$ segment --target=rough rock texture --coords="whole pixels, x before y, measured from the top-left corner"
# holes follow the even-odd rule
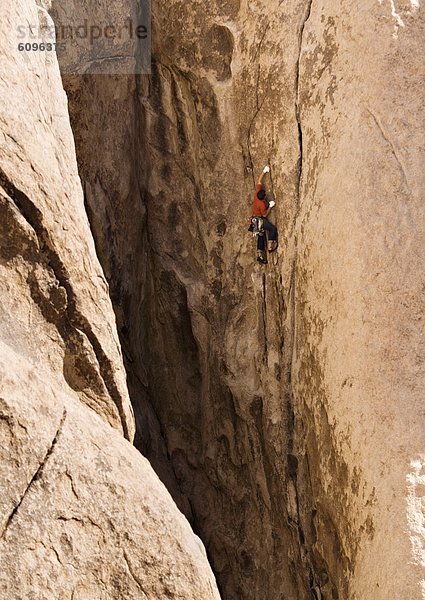
[[[37,29],[51,18],[33,2],[7,0],[1,4],[0,103],[0,481],[0,597],[5,600],[145,598],[213,599],[219,597],[203,546],[148,463],[129,442],[134,436],[134,421],[108,286],[97,258],[84,205],[66,99],[55,56],[46,52],[19,53],[15,35],[20,24]]]
[[[314,558],[325,560],[343,598],[424,598],[425,538],[423,511],[425,430],[423,414],[424,352],[420,337],[423,324],[423,258],[418,251],[425,243],[423,196],[424,185],[423,106],[418,85],[424,74],[422,47],[424,16],[414,2],[360,3],[354,16],[348,1],[340,4],[313,2],[303,35],[299,87],[299,118],[302,128],[303,155],[300,208],[297,223],[294,373],[293,387],[299,433],[298,454],[306,459],[300,464],[299,481],[310,476],[310,493],[301,494],[304,507],[314,499],[314,507],[307,543],[312,545]]]
[[[17,50],[16,33],[19,26],[29,24],[38,29],[50,18],[45,10],[30,2],[23,12],[17,3],[2,3],[1,23],[5,32],[14,32],[4,36],[0,77],[1,169],[0,174],[1,196],[1,305],[0,322],[2,338],[18,351],[58,373],[86,404],[104,416],[108,422],[132,439],[134,432],[133,418],[107,285],[97,258],[84,206],[65,94],[62,88],[57,61],[52,53],[35,52],[27,54]]]
[[[354,599],[420,598],[423,532],[423,414],[418,403],[424,367],[418,337],[421,264],[418,251],[424,244],[419,193],[423,186],[420,89],[423,14],[414,2],[357,3],[310,0],[201,2],[153,2],[155,42],[152,78],[66,78],[79,165],[98,253],[109,281],[125,355],[138,428],[137,441],[203,539],[225,599],[331,598]],[[254,178],[267,161],[272,167],[271,189],[278,202],[274,218],[280,229],[280,248],[266,269],[254,264],[253,241],[245,234]]]
[[[1,501],[2,515],[9,514],[7,522],[1,524],[0,537],[0,597],[10,600],[26,598],[87,600],[92,598],[147,599],[171,598],[180,599],[219,598],[212,573],[208,570],[204,547],[193,534],[187,521],[180,513],[147,461],[94,413],[54,385],[42,379],[25,358],[14,353],[10,347],[0,344],[0,374],[2,381],[0,444],[1,451],[0,472],[3,493]]]

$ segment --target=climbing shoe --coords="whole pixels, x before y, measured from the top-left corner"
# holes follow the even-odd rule
[[[257,261],[262,264],[267,264],[268,262],[264,252],[259,252],[257,256]]]
[[[268,252],[271,253],[275,251],[277,249],[278,245],[277,241],[269,241],[268,244]]]

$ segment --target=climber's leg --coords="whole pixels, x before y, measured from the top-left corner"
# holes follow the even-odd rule
[[[266,240],[264,232],[262,235],[258,235],[257,238],[257,250],[260,251],[264,251],[265,249],[265,244]]]
[[[268,238],[268,252],[272,252],[276,250],[278,246],[278,235],[276,226],[271,223],[266,219],[265,219],[264,223],[264,227],[267,232]]]
[[[267,260],[265,250],[266,240],[265,235],[265,231],[262,235],[258,235],[257,238],[257,261],[263,264],[267,264]]]

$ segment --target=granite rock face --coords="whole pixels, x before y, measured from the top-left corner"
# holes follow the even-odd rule
[[[99,262],[84,205],[66,99],[55,53],[17,51],[16,34],[21,26],[44,30],[51,17],[33,2],[7,1],[1,4],[0,103],[0,481],[0,597],[9,600],[33,599],[150,598],[219,598],[215,582],[202,545],[145,458],[132,445],[135,426],[108,285]]]
[[[289,1],[234,1],[202,3],[174,0],[153,3],[154,39],[152,76],[127,79],[65,78],[79,164],[97,249],[111,288],[137,421],[136,443],[148,457],[204,541],[224,597],[262,600],[273,598],[420,598],[423,530],[423,417],[419,403],[424,361],[418,337],[422,263],[418,251],[424,244],[420,192],[423,187],[422,107],[420,103],[422,8],[415,2],[360,2],[354,12],[349,2]],[[256,265],[254,243],[246,232],[254,181],[266,162],[272,166],[268,189],[278,202],[272,218],[280,229],[280,247],[266,268]]]
[[[2,380],[1,417],[1,451],[0,472],[2,484],[0,546],[1,571],[0,576],[0,597],[9,599],[34,598],[46,600],[57,598],[86,600],[90,598],[144,599],[171,598],[180,599],[219,598],[202,543],[193,534],[188,522],[178,510],[146,459],[96,414],[38,374],[38,369],[2,343],[0,349],[0,372]]]
[[[5,35],[0,77],[2,147],[0,269],[2,360],[1,430],[3,479],[1,559],[12,566],[0,580],[5,597],[57,597],[57,580],[65,597],[206,598],[218,597],[202,548],[146,463],[118,433],[132,439],[133,423],[120,352],[122,346],[137,428],[135,440],[203,540],[224,599],[308,599],[423,598],[424,493],[423,352],[419,337],[423,264],[423,107],[421,103],[423,12],[417,1],[357,3],[312,0],[191,2],[153,0],[154,34],[152,76],[133,77],[115,76],[64,76],[78,160],[78,173],[66,106],[56,63],[46,55],[35,56],[30,68]],[[256,264],[254,242],[246,231],[254,181],[266,162],[272,166],[267,188],[278,203],[272,216],[280,230],[280,246],[266,268]],[[50,18],[33,3],[2,3],[2,22],[11,30],[21,21]],[[96,250],[91,237],[78,175],[81,179]],[[117,316],[119,343],[108,292]],[[126,73],[132,48],[125,47]],[[133,8],[122,1],[116,10]]]
[[[0,77],[2,143],[0,151],[1,217],[1,329],[2,337],[20,353],[24,353],[35,363],[39,362],[59,374],[84,402],[132,440],[134,433],[134,420],[128,394],[122,360],[108,288],[97,257],[84,205],[67,108],[66,96],[61,85],[59,68],[54,54],[38,52],[28,53],[17,51],[16,33],[22,25],[40,29],[51,19],[45,10],[30,2],[24,11],[18,4],[7,2],[2,5],[2,22],[4,35]]]
[[[314,501],[310,532],[306,537],[315,557],[323,557],[339,583],[340,596],[352,598],[424,598],[425,534],[423,515],[425,427],[423,411],[424,353],[420,340],[423,317],[423,259],[418,252],[425,242],[423,195],[424,184],[423,105],[417,84],[424,73],[421,48],[425,17],[415,2],[360,3],[354,16],[347,3],[313,3],[303,32],[298,101],[303,153],[297,233],[293,377],[298,432],[297,454],[302,457],[298,478],[311,478],[310,496]],[[304,507],[312,502],[303,494]]]

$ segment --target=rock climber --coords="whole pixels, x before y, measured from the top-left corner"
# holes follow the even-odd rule
[[[277,238],[277,228],[268,220],[268,216],[275,203],[273,200],[269,202],[267,199],[265,186],[263,184],[263,180],[266,174],[270,172],[270,168],[267,164],[264,168],[256,185],[252,211],[251,224],[250,231],[256,232],[257,238],[257,261],[263,264],[267,264],[266,247],[266,231],[268,240],[268,253],[276,251],[278,245]]]

